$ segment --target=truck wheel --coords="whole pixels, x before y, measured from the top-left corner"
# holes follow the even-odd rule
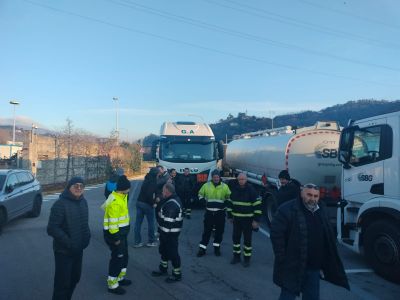
[[[41,212],[42,200],[41,196],[37,195],[34,200],[32,210],[28,213],[28,217],[35,218],[35,217],[39,217]]]
[[[0,234],[1,234],[3,226],[6,224],[7,220],[6,210],[4,208],[0,208]]]
[[[365,247],[365,254],[368,261],[377,274],[392,282],[400,283],[400,232],[399,227],[396,223],[387,221],[378,221],[368,226],[365,233],[364,243]]]
[[[273,193],[272,193],[268,195],[265,202],[266,211],[265,213],[268,226],[270,227],[272,222],[273,216],[275,215],[277,208],[277,204],[276,199]]]

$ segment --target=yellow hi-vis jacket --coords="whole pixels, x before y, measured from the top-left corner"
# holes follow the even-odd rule
[[[129,212],[128,207],[128,195],[120,193],[113,191],[109,196],[105,202],[101,207],[105,210],[103,228],[113,235],[118,235],[119,231],[124,229],[129,226],[130,222]]]

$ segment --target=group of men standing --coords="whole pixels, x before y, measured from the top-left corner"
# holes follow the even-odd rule
[[[279,206],[271,226],[271,239],[275,257],[273,278],[275,283],[282,288],[280,300],[294,299],[301,293],[304,299],[319,299],[319,277],[322,270],[326,280],[349,289],[346,275],[336,247],[334,234],[319,200],[319,188],[313,184],[306,184],[300,190],[300,184],[291,178],[285,169],[279,175],[281,186],[277,196]],[[150,274],[155,277],[167,276],[165,281],[170,283],[182,280],[181,261],[178,249],[179,237],[185,216],[190,220],[192,200],[195,192],[195,183],[187,167],[182,175],[177,175],[174,169],[168,173],[160,166],[151,169],[145,177],[136,205],[137,211],[134,231],[135,247],[143,246],[140,231],[144,216],[148,222],[148,247],[157,246],[154,221],[156,215],[158,227],[160,262],[157,270]],[[213,170],[210,182],[204,183],[198,192],[199,201],[205,201],[204,226],[197,256],[201,257],[205,255],[212,233],[214,232],[213,248],[215,256],[221,256],[221,248],[226,218],[233,224],[231,265],[242,261],[244,267],[249,267],[252,254],[252,232],[258,230],[262,211],[262,202],[254,188],[249,184],[244,173],[239,174],[236,179],[226,183],[222,182],[219,170]],[[67,187],[52,207],[47,231],[54,239],[54,250],[56,266],[53,299],[71,299],[73,291],[80,277],[83,251],[89,244],[90,232],[88,225],[88,206],[83,194],[84,184],[83,179],[76,177],[69,181]],[[132,284],[126,277],[129,256],[127,238],[130,227],[130,221],[128,205],[130,182],[125,176],[119,176],[115,184],[115,190],[109,193],[102,207],[104,211],[103,231],[105,241],[111,252],[107,282],[109,292],[120,295],[125,293],[123,287]],[[168,275],[168,265],[171,261],[173,271]],[[240,244],[243,235],[243,248]]]

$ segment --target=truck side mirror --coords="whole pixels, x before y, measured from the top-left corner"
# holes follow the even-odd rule
[[[350,162],[350,157],[349,152],[344,150],[340,150],[339,152],[338,161],[342,163],[344,168],[346,169],[350,169],[349,160]]]
[[[218,157],[218,159],[223,159],[224,157],[224,145],[222,141],[219,141],[217,145]]]

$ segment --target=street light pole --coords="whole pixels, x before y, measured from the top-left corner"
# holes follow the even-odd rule
[[[14,146],[15,142],[15,136],[16,120],[16,115],[15,113],[16,109],[16,105],[17,105],[21,104],[17,101],[12,101],[8,102],[12,105],[13,105],[13,139],[12,143]]]
[[[119,99],[117,97],[113,97],[114,102],[115,100],[116,106],[116,142],[118,146],[119,144]]]

